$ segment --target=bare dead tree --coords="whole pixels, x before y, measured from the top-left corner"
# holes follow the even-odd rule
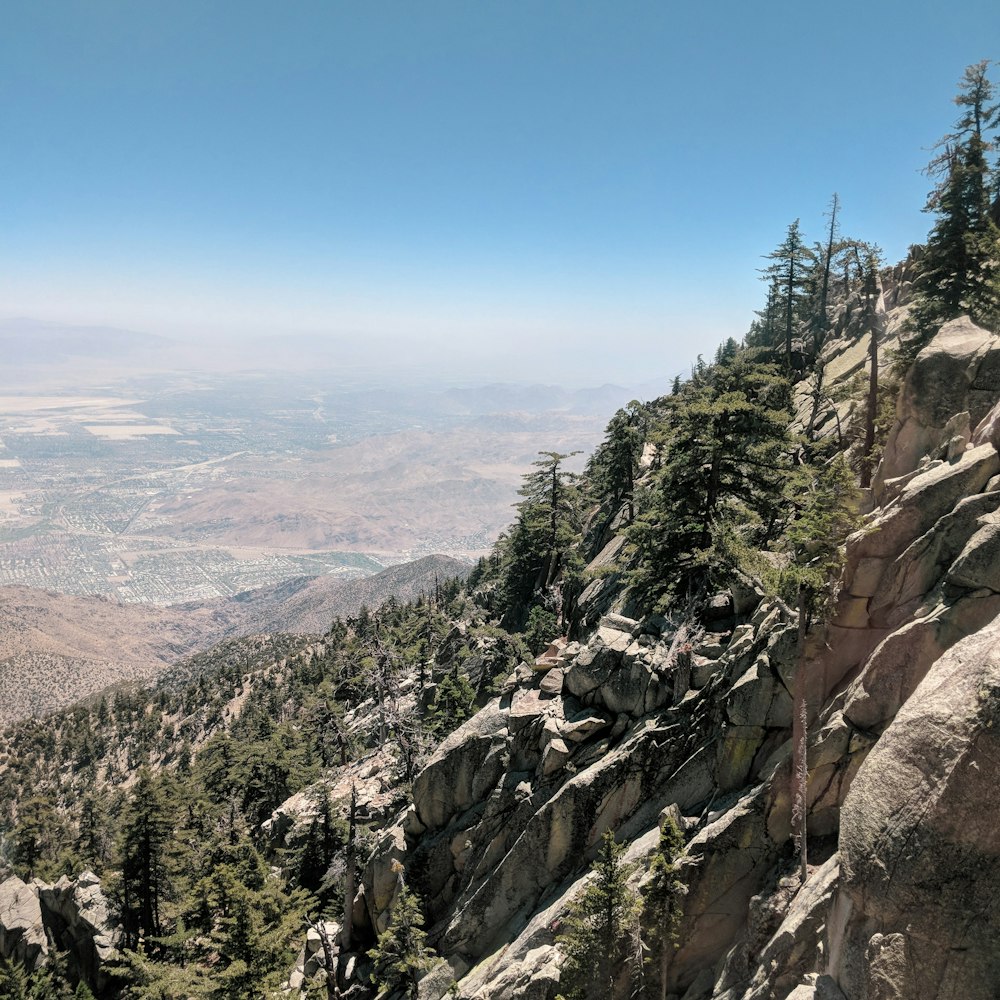
[[[356,876],[356,822],[357,800],[356,784],[352,783],[349,818],[349,825],[345,859],[346,863],[344,897],[344,916],[341,933],[341,947],[344,952],[350,951],[352,945],[353,927],[353,916]]]
[[[338,956],[336,948],[328,933],[325,921],[320,918],[308,920],[310,928],[316,931],[319,937],[324,956],[326,979],[326,988],[327,1000],[341,1000],[341,993],[338,981]]]

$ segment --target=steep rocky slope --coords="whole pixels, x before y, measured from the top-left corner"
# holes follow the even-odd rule
[[[811,715],[808,762],[808,813],[812,867],[805,886],[796,879],[790,836],[790,741],[796,612],[747,588],[734,591],[688,659],[678,651],[676,622],[607,614],[593,635],[511,675],[503,694],[448,738],[414,782],[412,807],[384,837],[369,865],[364,884],[365,915],[374,931],[386,927],[396,883],[392,866],[400,861],[425,898],[433,940],[467,1000],[518,996],[549,1000],[559,991],[556,933],[604,831],[611,828],[639,859],[655,847],[661,811],[676,806],[687,830],[684,914],[665,992],[691,1000],[918,997],[987,1000],[1000,980],[1000,912],[996,903],[995,725],[1000,696],[1000,559],[1000,339],[961,318],[944,326],[907,373],[863,528],[849,539],[845,579],[832,620],[807,664]],[[846,337],[828,351],[829,373],[844,378],[864,365],[865,348]],[[883,344],[890,344],[901,314],[890,307],[883,323]],[[585,600],[621,603],[622,594],[599,586]],[[598,560],[612,563],[621,540]]]

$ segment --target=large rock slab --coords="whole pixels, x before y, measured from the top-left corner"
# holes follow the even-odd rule
[[[995,794],[1000,780],[1000,622],[996,622],[957,643],[936,662],[861,766],[842,810],[840,837],[843,888],[853,906],[837,968],[831,970],[847,996],[875,1000],[915,996],[927,1000],[993,1000],[1000,975],[1000,826]]]
[[[843,668],[832,672],[844,676],[851,667],[859,665],[883,638],[907,616],[904,612],[897,613],[897,600],[905,596],[917,601],[920,584],[931,576],[942,555],[928,542],[929,554],[911,549],[914,542],[924,536],[944,518],[954,513],[962,500],[979,494],[1000,468],[1000,454],[989,444],[965,452],[953,462],[943,463],[915,477],[889,506],[860,531],[848,538],[844,588],[835,611],[833,627],[845,632],[855,631],[874,640],[857,643],[854,663],[848,662],[848,646],[836,648],[824,665],[829,672],[835,661]],[[963,530],[970,530],[977,514],[994,500],[992,494],[985,504],[975,505],[959,516],[954,530],[943,526],[938,534],[954,547]],[[853,581],[860,571],[865,577],[865,589],[869,589],[879,560],[888,567],[881,576],[875,597],[856,597],[852,591]],[[882,597],[883,589],[894,597]]]
[[[805,976],[822,966],[826,947],[826,928],[839,878],[839,857],[834,855],[810,876],[794,897],[779,927],[756,957],[756,966],[749,991],[737,991],[746,1000],[769,1000],[793,995]]]
[[[953,509],[935,521],[928,531],[918,537],[892,563],[887,560],[879,562],[883,569],[869,605],[871,619],[891,625],[910,617],[916,602],[920,602],[940,581],[980,528],[984,519],[1000,509],[1000,492],[993,491],[962,497]],[[851,592],[857,593],[857,585],[852,581]]]
[[[451,734],[440,746],[413,782],[413,800],[419,820],[428,829],[444,827],[452,818],[483,799],[499,780],[506,768],[505,753],[510,713],[501,709],[499,700],[494,700]]]
[[[0,884],[0,957],[20,963],[31,969],[39,967],[47,957],[48,949],[36,885],[29,885],[13,875]]]
[[[80,976],[99,990],[103,990],[111,981],[106,970],[107,964],[118,958],[118,949],[122,942],[121,928],[113,914],[110,902],[104,894],[99,879],[93,872],[84,871],[75,880],[63,876],[52,886],[38,885],[39,902],[45,927],[56,943],[58,950],[68,952]]]
[[[1000,523],[994,520],[983,525],[968,541],[948,571],[947,580],[950,584],[970,590],[985,588],[1000,594]]]
[[[880,497],[885,481],[912,472],[923,457],[934,454],[947,444],[946,427],[954,414],[969,411],[974,426],[981,421],[1000,395],[1000,338],[975,325],[966,316],[948,322],[918,355],[906,378],[897,403],[897,420],[890,432],[875,485],[876,495]]]
[[[1000,614],[1000,595],[986,594],[967,596],[950,605],[938,604],[927,614],[909,621],[886,637],[876,648],[847,692],[844,714],[856,728],[880,734],[916,689],[934,662],[955,643],[986,625]]]
[[[671,988],[680,992],[689,987],[698,974],[721,959],[745,926],[750,899],[761,890],[778,857],[778,847],[769,838],[766,826],[764,796],[758,791],[744,796],[722,815],[698,832],[689,844],[683,862],[682,875],[688,887],[679,939],[680,945],[670,966]]]

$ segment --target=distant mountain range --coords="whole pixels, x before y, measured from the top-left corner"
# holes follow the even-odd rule
[[[134,359],[136,355],[155,355],[173,347],[173,341],[160,336],[105,326],[82,326],[46,322],[28,318],[0,319],[0,350],[7,366],[62,363],[76,359],[93,360],[111,358],[118,360]]]

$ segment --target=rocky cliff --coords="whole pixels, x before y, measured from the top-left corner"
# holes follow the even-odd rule
[[[411,807],[383,837],[364,875],[364,914],[373,932],[385,928],[397,884],[391,866],[401,861],[426,902],[431,940],[449,965],[461,998],[551,1000],[559,990],[558,926],[582,884],[602,833],[610,829],[642,860],[656,845],[659,816],[669,808],[682,817],[688,838],[682,873],[687,889],[677,949],[668,966],[667,994],[691,1000],[955,998],[987,1000],[1000,982],[1000,907],[997,902],[996,737],[1000,676],[1000,339],[961,318],[946,325],[918,355],[901,385],[896,415],[859,531],[848,540],[845,576],[833,617],[807,663],[811,723],[808,754],[809,878],[800,885],[790,844],[791,693],[796,667],[796,612],[748,586],[730,592],[703,613],[701,636],[679,635],[679,623],[652,616],[637,620],[613,613],[625,597],[600,585],[583,598],[612,609],[583,643],[560,644],[509,677],[502,694],[445,741],[413,782]],[[826,354],[828,384],[861,371],[868,351],[846,325]],[[892,345],[901,321],[899,280],[883,296],[882,347]],[[423,996],[442,996],[450,976],[426,981]],[[613,565],[622,545],[617,537],[595,562]],[[833,404],[819,419],[832,429],[837,414]],[[802,386],[800,413],[807,411],[808,385]],[[692,655],[682,655],[680,643],[692,637]]]
[[[108,960],[117,956],[116,949],[121,943],[121,934],[97,877],[91,872],[83,872],[74,880],[64,876],[52,885],[35,878],[27,883],[13,876],[0,883],[0,957],[17,961],[30,970],[41,967],[53,951],[65,952],[80,978],[91,983],[100,991],[110,982],[106,968]]]

